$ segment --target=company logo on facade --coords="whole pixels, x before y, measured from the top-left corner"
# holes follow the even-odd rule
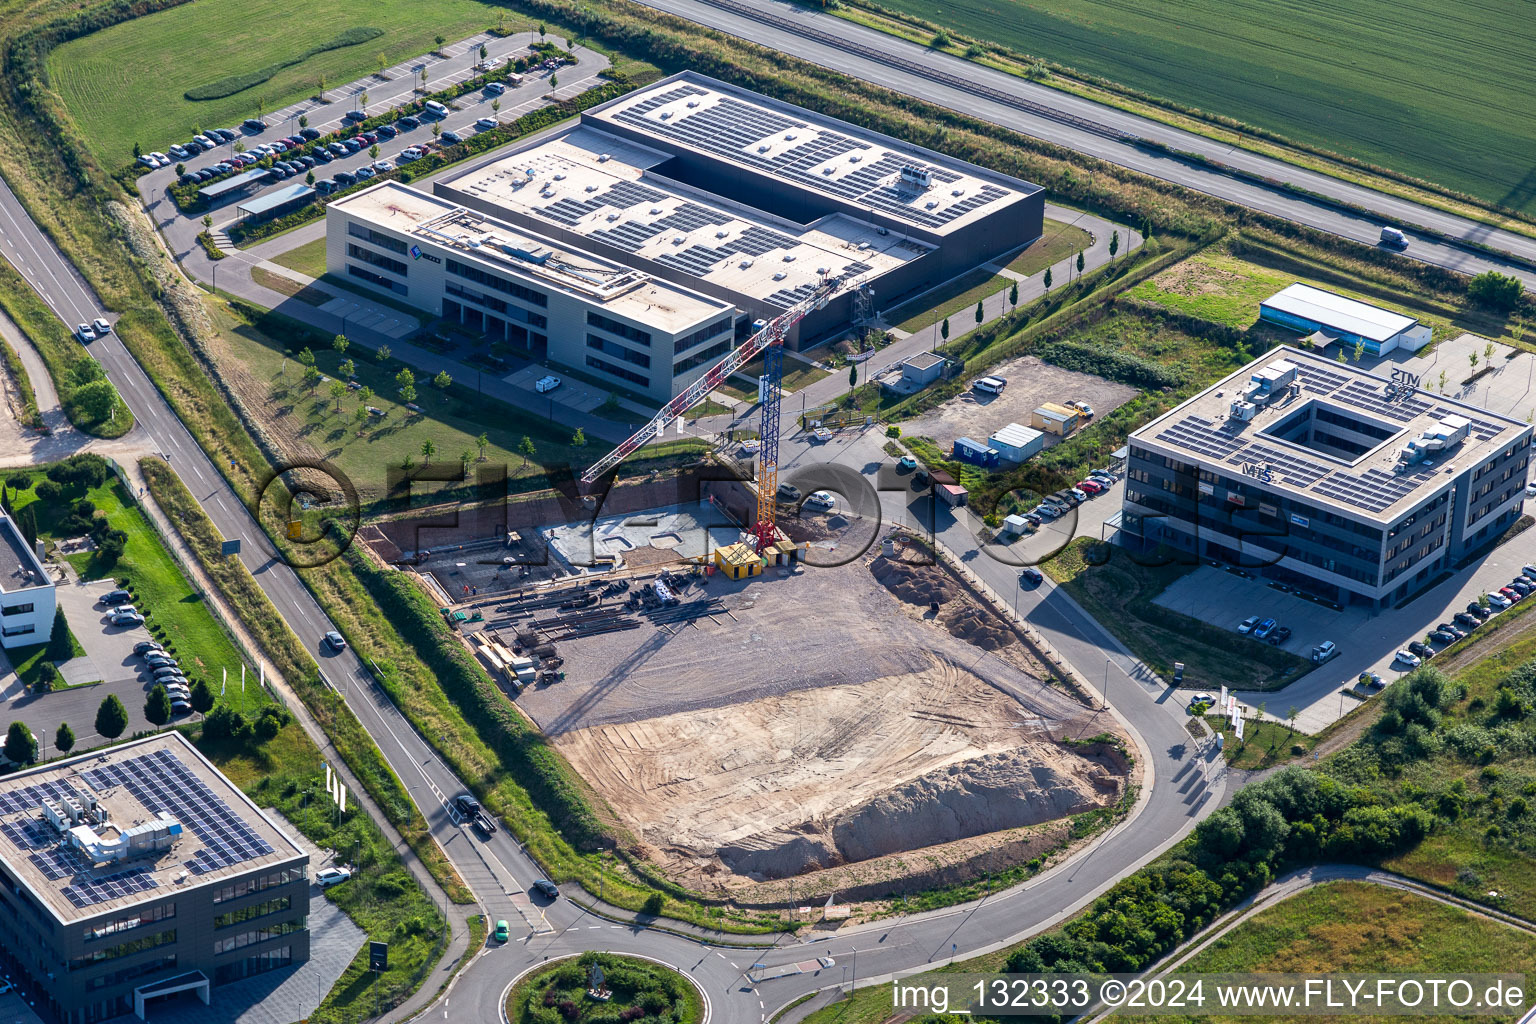
[[[1309,528],[1309,518],[1295,514],[1291,514],[1289,518],[1291,524],[1304,528]]]
[[[1394,383],[1416,389],[1420,387],[1421,379],[1420,375],[1411,373],[1407,370],[1398,368],[1393,370],[1391,375],[1391,379]]]
[[[413,258],[418,260],[423,259],[435,264],[441,264],[441,258],[423,252],[418,245],[412,245],[410,252]]]

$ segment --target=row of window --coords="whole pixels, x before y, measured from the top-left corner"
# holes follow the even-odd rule
[[[649,355],[638,352],[598,336],[588,333],[586,337],[586,346],[590,349],[610,355],[644,368],[649,368],[651,360]]]
[[[650,387],[650,381],[647,376],[628,370],[588,354],[586,358],[586,366],[637,384],[642,387]]]
[[[409,290],[406,284],[385,277],[375,272],[348,262],[347,267],[349,275],[372,284],[403,295],[408,294]]]
[[[292,962],[291,946],[283,946],[261,952],[234,962],[220,965],[215,969],[214,984],[218,986],[268,971],[287,966]]]
[[[374,245],[402,254],[408,251],[407,243],[401,240],[374,230],[356,222],[350,222],[348,226],[349,234],[367,241]]]
[[[712,323],[676,340],[674,347],[674,351],[685,351],[694,345],[699,344],[720,333],[731,329],[733,325],[733,319],[732,315],[727,315]]]
[[[548,295],[517,283],[486,272],[477,267],[464,264],[452,258],[446,258],[445,269],[450,274],[467,279],[521,299],[542,308],[548,306]]]
[[[673,372],[674,377],[683,375],[698,366],[715,360],[731,349],[734,337],[726,337],[716,344],[712,345],[674,363]]]
[[[176,914],[176,902],[170,902],[142,908],[128,916],[90,926],[85,929],[84,938],[89,941],[131,930],[145,925],[175,918]]]
[[[466,288],[454,282],[448,282],[445,287],[445,293],[474,302],[514,320],[540,328],[547,328],[547,317],[542,314],[532,312],[497,297],[485,295]]]
[[[218,915],[214,918],[214,928],[217,930],[274,913],[290,910],[292,902],[291,896],[286,895]]]
[[[407,265],[403,262],[354,244],[348,244],[348,253],[351,257],[402,277],[407,275],[408,269]]]
[[[212,902],[216,904],[236,899],[277,886],[308,879],[306,866],[296,865],[254,877],[243,879],[212,891]]]
[[[589,310],[586,315],[587,323],[592,326],[645,346],[649,348],[652,338],[651,333],[613,319]]]
[[[8,616],[13,615],[29,613],[35,610],[35,603],[31,602],[17,604],[0,607],[0,615]]]
[[[86,979],[86,989],[91,990],[114,986],[133,979],[156,973],[164,969],[176,967],[178,954],[171,953],[162,957],[154,958]]]
[[[307,920],[302,917],[291,921],[277,923],[214,940],[213,953],[217,955],[286,935],[304,931],[307,927]]]
[[[13,627],[7,627],[0,631],[0,635],[7,637],[25,635],[35,633],[36,629],[35,625],[30,624],[25,626]]]
[[[81,969],[101,961],[135,954],[164,945],[176,942],[177,930],[173,928],[134,939],[96,949],[82,956],[71,959],[68,966],[69,971]]]

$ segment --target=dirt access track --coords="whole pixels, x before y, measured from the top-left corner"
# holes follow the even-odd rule
[[[999,429],[1013,422],[1029,426],[1032,410],[1048,402],[1086,401],[1095,411],[1095,419],[1102,417],[1137,395],[1136,389],[1095,376],[1054,366],[1032,356],[1024,356],[994,367],[988,374],[1005,377],[1008,383],[1001,395],[989,395],[969,390],[901,426],[903,433],[931,438],[946,448],[957,438],[967,436],[983,442]],[[1048,433],[1045,442],[1048,447],[1064,439]]]
[[[1124,765],[1112,751],[1080,749],[1057,742],[1064,734],[1081,739],[1103,726],[1067,694],[1046,684],[1021,644],[1011,651],[991,632],[975,636],[990,652],[966,642],[979,613],[968,596],[940,585],[941,616],[934,622],[923,583],[909,570],[882,576],[900,583],[900,599],[878,581],[871,568],[890,560],[879,554],[847,565],[732,582],[716,577],[686,594],[687,599],[722,598],[728,611],[676,631],[642,630],[602,635],[562,644],[567,680],[524,692],[517,700],[668,874],[687,884],[746,897],[756,883],[1048,821],[1113,803],[1123,790]]]

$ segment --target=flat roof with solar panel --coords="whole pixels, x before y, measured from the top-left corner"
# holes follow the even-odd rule
[[[1247,482],[1361,518],[1386,522],[1457,479],[1458,468],[1471,469],[1516,444],[1530,431],[1530,425],[1421,389],[1418,381],[1401,373],[1390,379],[1301,349],[1281,346],[1135,431],[1130,440],[1230,476],[1241,474]]]
[[[177,732],[169,731],[106,750],[0,777],[0,860],[39,902],[63,922],[92,918],[149,899],[163,899],[208,883],[262,868],[307,860],[307,854]]]

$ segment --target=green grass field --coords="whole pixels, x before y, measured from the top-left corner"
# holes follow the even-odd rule
[[[322,236],[289,250],[273,258],[273,262],[317,279],[326,274],[326,238]]]
[[[149,625],[161,627],[190,679],[205,678],[218,694],[226,667],[232,683],[222,701],[250,714],[271,700],[257,683],[256,666],[249,664],[247,684],[242,694],[240,686],[240,665],[245,661],[235,644],[160,541],[157,533],[115,480],[109,482],[82,495],[65,494],[69,502],[87,496],[112,525],[129,535],[123,556],[113,565],[103,565],[93,553],[65,556],[83,579],[125,579],[135,596],[135,606],[149,617]],[[38,536],[53,540],[52,526],[69,511],[62,503],[51,507],[38,503]],[[34,489],[42,474],[30,472],[34,487],[21,491],[11,490],[11,505],[16,512],[38,501]],[[97,628],[95,623],[76,623],[74,630]]]
[[[404,0],[370,0],[366,5],[335,0],[265,0],[256,4],[236,0],[198,0],[72,40],[52,51],[47,64],[50,78],[78,122],[93,153],[109,168],[130,162],[135,141],[148,151],[190,138],[194,128],[228,127],[256,114],[259,100],[267,113],[316,93],[318,75],[325,74],[328,87],[338,86],[377,70],[377,54],[384,53],[390,65],[434,49],[436,34],[454,42],[495,25],[500,7],[473,0],[435,0],[431,5]],[[194,102],[184,98],[185,91],[223,77],[254,71],[327,41],[354,27],[378,27],[385,34],[359,45],[327,51],[281,71],[263,83],[222,99]],[[522,20],[508,17],[509,28]]]
[[[1246,920],[1179,969],[1176,974],[1269,972],[1286,973],[1364,973],[1501,972],[1513,964],[1531,963],[1536,956],[1536,938],[1510,927],[1415,894],[1361,882],[1332,882],[1309,889]],[[1218,1015],[1141,1017],[1116,1014],[1116,1020],[1131,1024],[1234,1021],[1252,1018]],[[1370,1024],[1403,1018],[1377,1015],[1341,1017],[1271,1016],[1268,1021],[1348,1021]],[[1512,1015],[1478,1017],[1489,1022],[1512,1019]],[[1422,1021],[1465,1019],[1445,1016],[1415,1018]]]
[[[1008,269],[1025,275],[1033,275],[1089,247],[1093,241],[1092,234],[1077,226],[1046,218],[1044,222],[1042,238],[1027,248],[1008,264]],[[1123,234],[1120,255],[1126,252]]]
[[[1437,182],[1517,209],[1536,210],[1536,171],[1530,141],[1536,134],[1536,78],[1517,73],[1529,59],[1529,34],[1515,29],[1529,17],[1528,5],[1519,0],[1496,0],[1448,7],[1434,0],[1365,0],[1352,4],[1282,4],[1267,0],[1178,0],[1146,5],[1095,0],[881,0],[885,6],[1149,93],[1268,128],[1294,139]]]

